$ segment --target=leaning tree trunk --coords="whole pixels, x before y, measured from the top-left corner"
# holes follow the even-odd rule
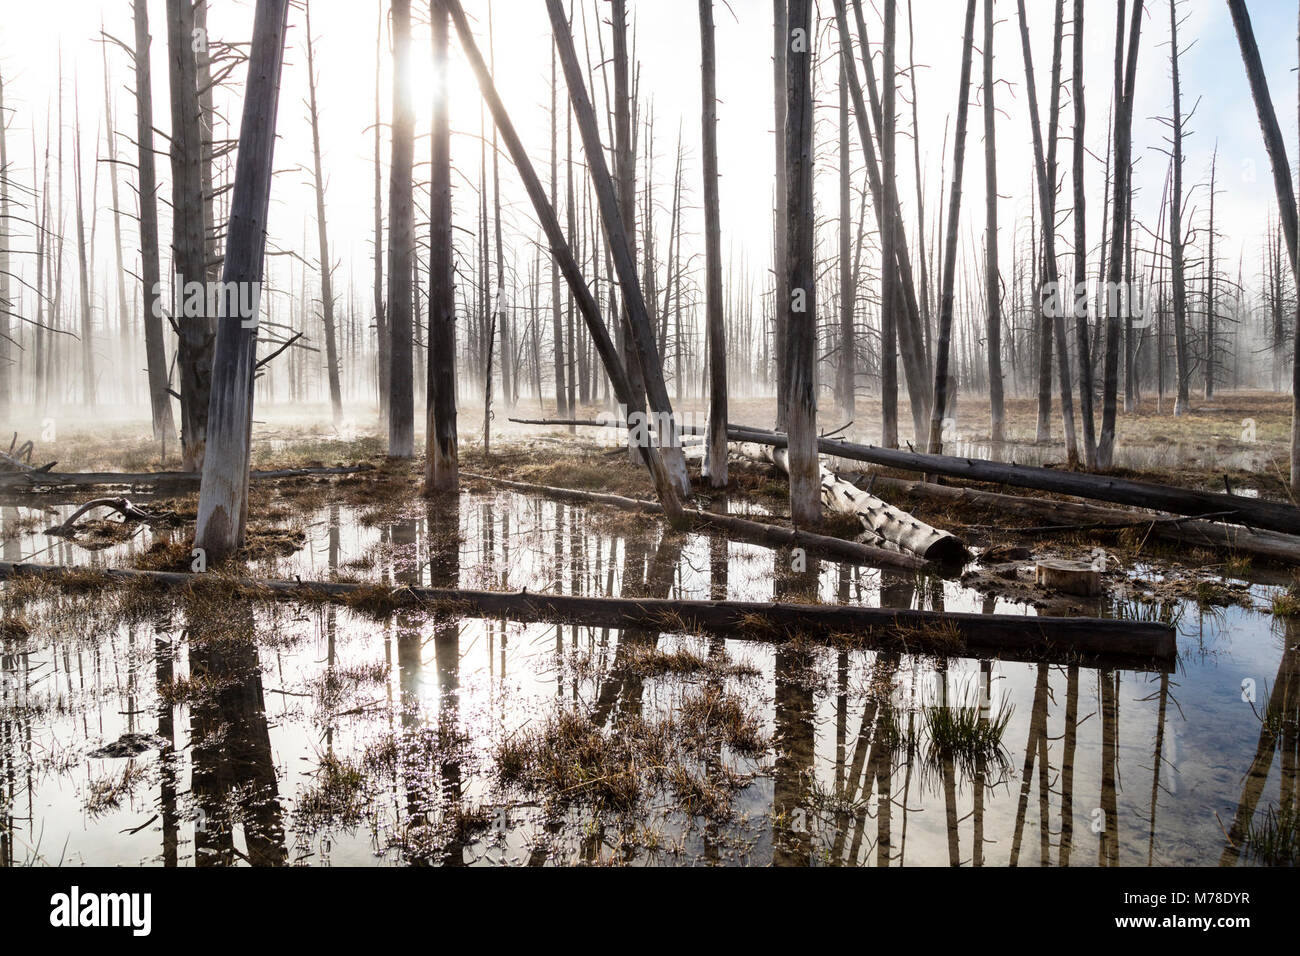
[[[322,317],[326,350],[326,367],[333,422],[336,428],[342,424],[342,402],[338,352],[334,314],[334,300],[325,208],[325,190],[321,156],[318,109],[316,91],[317,87],[310,16],[310,1],[304,0],[309,96],[308,102],[312,137],[314,179],[318,232]]]
[[[393,58],[393,92],[392,147],[389,193],[389,231],[388,324],[390,357],[388,455],[393,458],[408,459],[414,456],[413,332],[412,284],[414,255],[414,206],[412,178],[414,154],[414,110],[409,82],[411,55],[411,0],[392,0]]]
[[[199,472],[203,469],[213,364],[213,319],[206,314],[206,295],[190,297],[185,294],[192,288],[206,288],[207,259],[202,166],[202,139],[194,44],[193,3],[189,0],[167,0],[169,71],[172,127],[170,152],[172,172],[173,258],[175,277],[182,285],[175,300],[186,304],[181,314],[171,316],[179,339],[177,362],[181,402],[183,467]]]
[[[945,419],[950,391],[949,356],[954,307],[954,292],[965,154],[976,1],[968,0],[966,14],[954,148],[954,157],[940,306],[939,324],[935,363],[935,383],[930,425],[929,450],[931,454],[941,454]]]
[[[691,489],[654,334],[649,318],[618,197],[605,160],[595,113],[588,95],[566,19],[559,0],[546,0],[560,59],[588,162],[588,170],[597,198],[601,217],[617,276],[641,368],[646,395],[655,420],[663,460],[679,493],[688,496]],[[651,443],[650,429],[642,429],[646,444]],[[637,407],[629,404],[629,417],[636,414]]]
[[[460,43],[527,192],[550,246],[552,254],[565,278],[591,335],[597,353],[603,361],[617,399],[626,404],[630,393],[627,375],[600,314],[600,309],[585,282],[552,205],[548,202],[541,183],[505,109],[478,48],[459,0],[443,0],[457,32]],[[674,481],[658,448],[647,442],[647,464],[666,515],[670,522],[677,523],[682,519],[682,509]],[[573,57],[571,37],[567,53]],[[585,99],[585,87],[580,95]]]
[[[209,443],[200,490],[194,547],[205,550],[209,561],[220,559],[241,546],[247,521],[250,451],[260,289],[263,275],[268,209],[271,191],[280,81],[290,0],[257,0],[221,283],[227,306],[218,330],[209,424]],[[239,288],[252,288],[252,315],[241,315]]]
[[[455,311],[453,260],[449,107],[446,85],[448,42],[447,12],[440,0],[434,0],[432,7],[432,50],[435,84],[432,124],[432,167],[431,174],[428,362],[425,487],[426,492],[455,492],[458,488],[457,416],[455,386]]]
[[[702,58],[702,127],[706,248],[706,320],[708,329],[710,386],[703,469],[711,488],[725,488],[728,482],[726,427],[728,420],[727,382],[727,347],[723,311],[723,301],[717,146],[717,102],[715,77],[716,65],[713,8],[713,0],[699,0]]]
[[[787,311],[787,357],[789,377],[789,394],[787,410],[791,519],[797,528],[817,526],[821,520],[820,475],[816,427],[816,289],[813,127],[811,0],[789,0],[788,15],[786,159],[787,181],[789,302],[777,304]]]
[[[1134,92],[1144,0],[1135,0],[1132,15],[1126,65],[1123,58],[1124,37],[1123,20],[1124,6],[1120,5],[1116,32],[1114,145],[1113,204],[1109,261],[1107,275],[1107,289],[1116,291],[1120,287],[1125,229],[1128,215],[1129,183],[1131,176],[1131,139]],[[1121,330],[1120,305],[1112,294],[1106,310],[1106,337],[1103,380],[1103,415],[1097,460],[1099,469],[1108,470],[1112,467],[1116,434],[1120,334]]]

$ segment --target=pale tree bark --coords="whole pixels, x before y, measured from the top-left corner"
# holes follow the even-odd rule
[[[882,445],[888,448],[899,448],[898,421],[898,327],[901,310],[896,307],[901,281],[895,265],[901,238],[896,212],[897,196],[896,151],[896,85],[892,79],[895,75],[896,23],[896,0],[885,0],[884,25],[884,73],[889,79],[883,90],[882,119],[876,119],[880,139],[882,188],[875,190],[881,237],[881,341]],[[866,153],[871,154],[861,95],[855,101],[855,108],[860,111],[859,128]],[[841,43],[850,45],[841,14]],[[864,48],[862,54],[865,63],[870,61],[870,51]],[[856,78],[856,66],[852,72]]]
[[[994,61],[994,0],[984,0],[983,83],[983,112],[985,139],[986,227],[986,293],[988,306],[987,339],[990,407],[991,439],[995,446],[1005,441],[1005,419],[1004,388],[1001,358],[1001,284],[998,242],[998,183],[996,157],[996,119]]]
[[[717,116],[715,32],[712,0],[699,0],[702,60],[702,128],[706,249],[706,317],[709,346],[709,403],[706,427],[705,452],[702,468],[711,488],[724,488],[728,482],[728,450],[726,429],[728,422],[727,369],[727,344],[723,310],[719,181],[717,150]]]
[[[206,289],[207,236],[205,230],[205,200],[203,192],[201,114],[197,85],[193,5],[191,0],[167,0],[169,73],[172,124],[171,145],[174,281],[183,284],[174,299],[185,306],[183,314],[171,316],[179,339],[177,363],[181,399],[183,468],[195,471],[203,469],[212,374],[214,331],[212,318],[205,313],[206,294],[190,300],[184,293],[190,289]]]
[[[82,395],[84,405],[89,408],[94,406],[96,398],[96,385],[93,319],[86,233],[85,229],[81,143],[81,129],[79,119],[79,98],[74,84],[74,165],[75,209],[80,290],[81,335],[82,355]]]
[[[1074,250],[1074,289],[1069,297],[1076,326],[1076,347],[1079,371],[1079,412],[1082,429],[1084,461],[1088,469],[1095,469],[1097,464],[1097,445],[1094,416],[1094,385],[1088,312],[1087,277],[1085,158],[1086,107],[1084,89],[1083,55],[1084,47],[1084,0],[1074,0],[1072,95],[1074,109],[1073,146]]]
[[[1026,82],[1035,160],[1035,178],[1038,189],[1040,212],[1042,276],[1043,288],[1037,291],[1038,310],[1037,315],[1043,342],[1055,341],[1059,390],[1065,443],[1069,468],[1077,467],[1079,459],[1072,400],[1072,378],[1056,251],[1056,158],[1064,0],[1057,0],[1055,7],[1054,50],[1051,75],[1052,93],[1049,114],[1048,144],[1045,153],[1024,0],[1017,0],[1022,50],[1026,73]],[[1053,304],[1050,317],[1046,306],[1049,302]],[[1050,363],[1047,376],[1050,384]],[[1055,295],[1049,295],[1048,290],[1054,290]]]
[[[595,113],[589,98],[567,22],[559,0],[546,0],[556,43],[587,160],[588,170],[596,194],[607,243],[612,256],[641,371],[646,394],[658,433],[662,457],[680,495],[690,495],[690,483],[671,405],[666,388],[653,330],[650,323],[626,226],[619,205],[619,199],[605,160]],[[639,405],[629,406],[629,417],[635,414]],[[647,433],[644,444],[649,444],[651,440]]]
[[[976,0],[967,0],[954,146],[954,158],[950,198],[935,361],[935,378],[929,440],[929,453],[938,454],[942,452],[944,425],[951,385],[949,367],[950,340],[953,321],[955,279],[965,156],[976,4]]]
[[[1184,256],[1184,238],[1182,229],[1183,189],[1183,123],[1179,60],[1177,0],[1169,0],[1171,81],[1173,102],[1172,131],[1173,146],[1172,163],[1172,191],[1169,211],[1170,247],[1177,386],[1174,416],[1186,415],[1190,409],[1190,381],[1189,348],[1187,324],[1187,297]]]
[[[847,70],[852,67],[850,50],[840,49],[839,101],[839,209],[838,242],[839,246],[840,346],[837,389],[840,411],[846,420],[853,421],[856,415],[856,353],[855,326],[856,290],[851,244],[851,204],[850,200],[851,160],[849,133],[849,99]]]
[[[208,448],[200,488],[195,544],[213,562],[241,547],[247,522],[250,452],[260,288],[263,276],[267,218],[272,182],[279,90],[290,0],[257,0],[221,283],[227,306],[218,331],[209,424]],[[257,290],[252,299],[253,315],[241,315],[239,287]]]
[[[107,58],[107,43],[103,49],[107,157],[110,191],[116,273],[117,309],[117,344],[114,350],[117,360],[125,360],[135,334],[130,325],[130,310],[126,288],[126,275],[123,257],[118,177],[118,152],[112,105],[111,86]],[[133,389],[125,394],[130,399],[134,398]]]
[[[4,103],[4,79],[0,73],[0,415],[8,415],[14,364],[11,356],[10,313],[15,311],[11,297],[10,266],[10,245],[11,241],[10,216],[9,173],[7,141],[8,121]],[[38,297],[40,292],[38,279]]]
[[[560,295],[560,273],[558,264],[552,256],[551,267],[551,303],[554,371],[557,414],[561,417],[573,415],[575,410],[570,407],[567,398],[565,354]],[[551,66],[551,154],[550,177],[550,201],[553,208],[558,206],[558,82],[556,54],[552,45]]]
[[[492,78],[480,53],[459,0],[443,0],[454,25],[462,47],[517,170],[547,238],[553,256],[566,280],[590,333],[597,353],[603,361],[617,399],[625,404],[631,391],[626,372],[600,313],[600,309],[582,276],[564,231],[496,90]],[[671,522],[679,523],[684,516],[674,480],[658,447],[649,442],[646,446],[647,464],[666,515]],[[571,37],[565,32],[569,41],[566,49],[558,51],[572,61],[576,75],[576,60]],[[552,11],[553,24],[565,24],[562,15],[555,20],[558,10]],[[587,104],[585,87],[580,86],[579,97]],[[556,30],[557,48],[561,31]],[[570,66],[566,60],[566,76]]]
[[[788,11],[786,159],[787,182],[789,302],[778,304],[787,311],[787,356],[789,380],[787,415],[791,521],[798,528],[810,528],[821,524],[820,468],[816,428],[816,288],[813,130],[814,120],[812,85],[813,36],[811,30],[812,0],[789,0]]]
[[[310,0],[304,0],[309,97],[308,103],[312,138],[314,183],[316,206],[320,275],[322,318],[326,351],[326,369],[334,427],[340,427],[343,418],[339,362],[334,311],[334,298],[325,207],[325,185],[321,155],[319,116],[313,40],[311,35]]]
[[[453,254],[449,108],[447,89],[448,27],[447,10],[440,0],[432,0],[432,52],[436,92],[433,106],[430,229],[428,404],[426,427],[425,493],[458,491],[458,461],[455,365],[455,300]]]
[[[392,0],[393,68],[392,150],[389,189],[388,317],[390,344],[388,456],[406,460],[414,456],[413,321],[414,201],[413,196],[414,118],[413,93],[409,88],[411,53],[411,0]]]
[[[383,226],[382,167],[381,155],[382,133],[380,70],[385,21],[384,12],[384,0],[379,0],[379,24],[376,43],[373,139],[374,161],[374,230],[373,289],[377,352],[376,378],[380,424],[386,430],[389,416],[390,380],[390,344],[385,297],[383,262],[384,257]]]
[[[787,281],[788,237],[787,189],[785,161],[786,109],[786,77],[789,40],[787,28],[787,0],[773,0],[774,18],[774,113],[775,179],[773,271],[774,291],[773,349],[776,359],[776,427],[784,429],[786,425],[788,390],[787,348],[787,306],[789,295]]]
[[[1141,33],[1143,0],[1134,0],[1126,55],[1124,51],[1124,4],[1121,0],[1117,14],[1115,70],[1114,158],[1112,218],[1107,283],[1108,290],[1118,290],[1122,276],[1124,239],[1128,214],[1132,143],[1131,139],[1134,90]],[[1106,309],[1106,336],[1103,375],[1103,416],[1096,463],[1101,470],[1112,468],[1116,435],[1120,337],[1122,328],[1119,297],[1113,295]]]

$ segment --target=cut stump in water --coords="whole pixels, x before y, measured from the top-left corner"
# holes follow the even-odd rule
[[[1056,559],[1046,559],[1038,562],[1036,566],[1036,583],[1041,587],[1049,588],[1069,594],[1086,597],[1097,597],[1103,592],[1102,571],[1090,564],[1085,562]]]

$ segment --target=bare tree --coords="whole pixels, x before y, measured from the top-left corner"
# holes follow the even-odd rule
[[[706,317],[709,347],[710,387],[703,470],[712,488],[723,488],[728,484],[727,402],[727,342],[724,322],[717,144],[717,117],[715,31],[712,0],[699,0],[702,60],[702,127],[706,248]]]
[[[775,162],[773,271],[774,275],[773,348],[776,358],[776,427],[785,429],[788,400],[787,335],[787,305],[790,297],[787,283],[788,235],[786,148],[785,144],[787,100],[786,94],[788,49],[790,41],[787,26],[787,0],[773,0],[774,18],[774,132]]]
[[[458,464],[455,365],[455,305],[452,222],[449,108],[447,89],[448,26],[447,11],[441,0],[432,0],[432,52],[436,93],[433,104],[430,227],[428,406],[426,428],[425,492],[455,492],[458,488]]]
[[[968,117],[976,0],[967,0],[954,148],[954,159],[948,217],[948,228],[940,305],[939,325],[935,361],[935,378],[928,450],[934,455],[942,452],[944,424],[950,391],[949,356],[954,307],[954,292]]]
[[[1084,46],[1084,0],[1074,0],[1072,95],[1074,108],[1073,149],[1074,293],[1069,297],[1076,322],[1076,345],[1079,373],[1079,412],[1082,428],[1084,460],[1088,469],[1096,469],[1097,447],[1093,406],[1094,396],[1093,366],[1091,356],[1086,288],[1087,278],[1085,155],[1086,108],[1084,90],[1083,54]]]
[[[1169,240],[1171,268],[1177,385],[1177,394],[1174,410],[1175,416],[1182,416],[1190,410],[1190,361],[1187,322],[1187,296],[1185,272],[1183,222],[1183,154],[1184,120],[1182,109],[1179,60],[1177,0],[1169,0],[1170,28],[1170,51],[1173,115],[1170,123],[1172,134],[1172,193],[1169,211]]]
[[[218,328],[208,442],[200,490],[194,547],[205,550],[208,560],[218,560],[242,545],[247,519],[251,435],[258,315],[241,315],[239,288],[259,290],[263,276],[267,218],[272,182],[279,90],[290,0],[257,0],[221,283],[227,306]],[[260,308],[254,295],[253,310]]]
[[[342,401],[334,309],[334,297],[325,208],[325,184],[322,166],[316,72],[310,14],[310,0],[304,0],[309,99],[308,104],[312,138],[314,184],[318,233],[322,318],[326,351],[326,368],[334,427],[338,427],[342,421]]]
[[[390,362],[388,456],[400,459],[411,458],[414,454],[413,334],[414,201],[413,196],[414,126],[415,122],[412,92],[409,88],[411,52],[411,0],[392,0],[393,70],[392,150],[389,187],[388,317]]]
[[[1116,433],[1120,335],[1121,331],[1121,297],[1113,293],[1120,288],[1124,258],[1123,251],[1130,196],[1133,100],[1143,12],[1143,0],[1134,0],[1126,55],[1124,22],[1125,0],[1120,0],[1117,13],[1115,64],[1114,157],[1112,181],[1113,195],[1109,260],[1106,279],[1109,298],[1106,310],[1106,333],[1103,375],[1103,417],[1096,464],[1105,471],[1112,467]]]
[[[813,527],[821,522],[821,479],[816,427],[816,288],[813,132],[814,120],[811,67],[813,55],[811,26],[812,0],[788,0],[786,161],[787,183],[789,301],[778,305],[787,311],[787,356],[789,379],[787,418],[791,521],[798,527]]]
[[[994,0],[984,0],[983,81],[983,112],[985,139],[986,226],[986,252],[987,340],[990,405],[991,439],[995,445],[1005,442],[1005,423],[1004,388],[1001,358],[1001,283],[998,248],[998,183],[996,157],[996,119],[994,61]]]

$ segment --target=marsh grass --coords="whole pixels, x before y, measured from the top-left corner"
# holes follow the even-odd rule
[[[1244,839],[1245,845],[1255,859],[1270,866],[1294,866],[1300,863],[1300,816],[1292,804],[1280,807],[1270,806],[1262,818],[1256,817],[1249,824]]]
[[[1003,738],[1015,708],[1004,699],[996,711],[984,713],[978,704],[965,703],[954,706],[927,705],[921,710],[928,740],[925,758],[929,766],[938,767],[950,759],[965,772],[973,774],[982,766],[1000,770],[1010,766],[1010,757],[1003,745]]]
[[[144,766],[134,760],[129,760],[119,773],[110,772],[105,775],[91,778],[87,785],[84,801],[86,812],[92,817],[101,815],[117,808],[134,793],[136,788],[146,776]]]

